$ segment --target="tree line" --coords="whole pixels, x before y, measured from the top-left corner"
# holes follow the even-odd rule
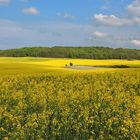
[[[29,47],[14,49],[4,50],[0,50],[0,56],[3,57],[3,56],[6,57],[43,57],[50,58],[48,57],[57,58],[78,58],[95,59],[130,59],[128,60],[136,59],[140,59],[140,50],[136,49],[120,48],[99,47],[65,47],[58,46],[54,47]]]

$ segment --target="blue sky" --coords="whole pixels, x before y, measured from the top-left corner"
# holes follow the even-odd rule
[[[136,48],[140,49],[140,0],[68,0],[29,0],[0,0],[0,49],[15,48],[33,46],[61,46],[59,45],[68,46],[105,46],[117,48],[117,47],[130,48]]]

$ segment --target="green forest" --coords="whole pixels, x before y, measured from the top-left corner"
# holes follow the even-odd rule
[[[130,60],[135,59],[140,59],[140,50],[136,49],[120,48],[99,47],[63,47],[58,46],[54,47],[29,47],[14,49],[4,50],[0,50],[0,56],[3,57],[42,57],[51,58],[49,57],[58,58],[78,58],[95,59],[126,59]]]

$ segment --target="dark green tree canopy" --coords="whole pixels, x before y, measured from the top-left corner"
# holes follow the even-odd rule
[[[126,59],[130,60],[135,59],[140,59],[140,50],[133,49],[117,48],[116,49],[107,47],[65,47],[58,46],[54,47],[30,47],[15,49],[4,50],[0,50],[0,56],[19,57],[28,57],[26,56],[35,57],[43,57],[50,58],[48,57],[57,58],[78,58],[95,59]]]

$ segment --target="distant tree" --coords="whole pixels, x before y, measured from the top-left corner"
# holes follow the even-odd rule
[[[73,63],[71,62],[68,64],[71,66],[73,66]]]
[[[92,59],[125,59],[130,60],[139,59],[140,61],[140,50],[138,49],[129,49],[117,48],[117,49],[106,47],[69,47],[64,47],[58,46],[60,47],[28,47],[16,49],[2,50],[0,50],[0,56],[7,57],[5,56],[18,57],[27,57],[25,56],[32,57],[42,57],[51,58],[49,57],[56,58],[75,58]]]

